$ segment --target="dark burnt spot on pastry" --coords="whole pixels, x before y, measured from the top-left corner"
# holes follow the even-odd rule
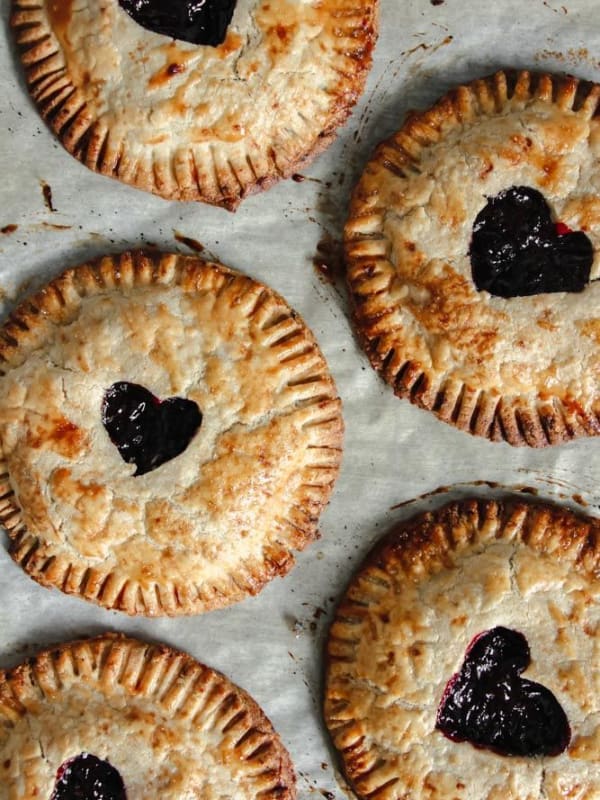
[[[139,476],[153,470],[184,452],[200,427],[203,415],[195,402],[184,398],[174,397],[161,401],[143,386],[127,382],[119,382],[112,385],[105,393],[102,406],[102,421],[111,440],[126,463],[134,463],[137,467],[135,475]]]
[[[570,727],[564,711],[552,692],[542,685],[520,677],[530,662],[530,649],[523,633],[502,627],[497,627],[476,636],[468,647],[461,670],[452,676],[445,688],[438,710],[435,727],[451,740],[457,742],[468,741],[477,747],[489,749],[498,754],[506,756],[556,756],[566,749],[570,740]]]
[[[236,4],[236,0],[156,0],[119,0],[119,5],[141,26],[154,32],[199,45],[220,46],[225,40],[228,27],[231,21]]]
[[[108,762],[88,753],[83,753],[59,766],[57,774],[55,787],[51,796],[50,800],[87,800],[93,798],[97,800],[126,800],[127,796],[123,781],[117,769]]]
[[[574,232],[562,222],[553,222],[547,202],[540,192],[529,187],[520,186],[510,188],[489,199],[475,220],[469,254],[471,261],[473,281],[479,290],[504,298],[556,292],[581,292],[588,282],[593,258],[593,247],[587,235],[581,231]]]

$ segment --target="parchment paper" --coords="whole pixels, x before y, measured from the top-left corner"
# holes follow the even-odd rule
[[[329,362],[344,403],[346,433],[343,469],[331,503],[321,520],[321,539],[298,557],[297,566],[286,579],[273,581],[258,597],[217,613],[175,620],[132,619],[37,586],[8,557],[5,546],[0,548],[0,668],[14,665],[45,644],[112,629],[183,648],[248,690],[266,711],[290,751],[297,768],[300,800],[344,798],[348,791],[340,777],[320,715],[324,638],[335,602],[368,549],[394,521],[455,494],[492,493],[491,484],[534,489],[541,495],[596,515],[600,508],[600,440],[586,440],[537,452],[479,440],[459,432],[396,397],[374,374],[352,336],[343,283],[327,280],[322,272],[336,273],[336,255],[350,190],[375,144],[398,127],[408,108],[424,108],[454,84],[508,65],[564,71],[600,81],[600,28],[595,0],[496,0],[492,3],[460,0],[381,0],[381,33],[365,95],[335,144],[306,171],[304,182],[287,181],[244,202],[236,214],[198,204],[173,204],[91,173],[67,154],[44,125],[28,97],[8,31],[9,0],[0,0],[3,24],[0,35],[0,287],[2,315],[10,310],[18,294],[41,284],[66,267],[95,256],[150,242],[164,249],[192,252],[174,237],[187,236],[204,245],[206,254],[269,284],[286,297],[314,331]],[[457,488],[396,508],[391,507],[453,483]]]

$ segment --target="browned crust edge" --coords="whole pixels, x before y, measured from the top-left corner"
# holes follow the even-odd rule
[[[361,94],[372,62],[372,52],[378,36],[378,0],[369,0],[339,15],[338,35],[340,44],[336,49],[343,59],[350,59],[353,65],[351,73],[340,68],[338,85],[330,91],[332,99],[328,124],[307,145],[293,153],[278,153],[268,144],[263,155],[268,165],[266,172],[248,156],[243,171],[226,157],[203,165],[197,165],[191,149],[186,156],[177,153],[177,164],[155,163],[151,171],[137,169],[137,161],[128,155],[122,142],[112,142],[106,123],[92,115],[82,86],[77,85],[65,62],[59,44],[42,11],[39,0],[13,0],[10,23],[17,44],[29,91],[42,117],[68,151],[91,170],[170,200],[201,201],[234,211],[245,197],[268,188],[281,179],[288,178],[327,148],[336,137],[338,128],[344,124]]]
[[[600,520],[548,504],[511,499],[485,500],[473,498],[452,502],[437,510],[422,513],[397,525],[375,545],[353,577],[338,605],[325,646],[324,719],[345,775],[357,796],[363,800],[397,798],[396,779],[390,780],[383,760],[368,746],[363,725],[355,717],[342,680],[332,675],[332,666],[344,671],[344,665],[355,661],[359,643],[360,627],[370,614],[370,605],[404,581],[417,582],[445,567],[447,554],[460,551],[477,542],[483,544],[500,540],[518,542],[541,554],[556,556],[596,582],[600,577]],[[380,786],[375,776],[380,768]]]
[[[9,670],[0,671],[0,715],[9,727],[24,716],[35,713],[41,696],[52,702],[72,684],[82,682],[109,696],[113,688],[123,688],[132,698],[143,697],[150,699],[168,717],[186,719],[191,727],[200,723],[205,708],[209,716],[211,728],[221,731],[224,744],[243,762],[247,764],[257,783],[257,798],[291,800],[296,797],[296,778],[291,758],[264,712],[250,696],[221,673],[202,664],[186,654],[164,645],[150,644],[118,634],[107,633],[89,640],[82,640],[61,644],[43,651],[26,663]]]
[[[580,437],[600,435],[600,395],[585,409],[577,398],[535,394],[502,395],[500,391],[481,390],[427,369],[407,353],[394,348],[392,328],[386,328],[386,320],[394,311],[393,303],[380,303],[376,313],[367,310],[369,304],[381,290],[374,285],[383,264],[389,265],[389,245],[381,228],[383,210],[362,178],[355,188],[345,232],[345,253],[348,283],[353,306],[353,318],[359,340],[373,367],[393,389],[395,394],[426,410],[433,412],[439,419],[468,433],[515,446],[543,447],[563,443]],[[600,85],[578,79],[573,76],[506,70],[455,88],[426,111],[409,114],[400,130],[377,147],[364,171],[367,177],[373,163],[379,163],[392,173],[403,176],[415,168],[423,151],[441,139],[449,128],[471,121],[480,116],[495,115],[512,97],[523,104],[535,97],[566,110],[583,110],[591,118],[599,113]]]
[[[231,577],[226,593],[218,586],[179,585],[142,587],[139,583],[112,572],[75,563],[27,530],[10,478],[0,441],[0,523],[6,527],[11,541],[9,555],[35,580],[45,587],[55,587],[110,609],[148,616],[192,614],[223,607],[258,593],[272,578],[285,575],[295,564],[293,550],[302,550],[318,536],[317,526],[320,514],[329,501],[341,464],[344,427],[339,396],[325,360],[313,335],[302,320],[277,293],[254,280],[219,264],[191,256],[135,251],[98,259],[66,271],[33,296],[20,304],[0,329],[0,378],[42,344],[50,325],[67,323],[83,298],[112,291],[146,285],[179,286],[185,291],[229,292],[233,304],[246,296],[247,316],[256,315],[263,332],[269,331],[269,347],[281,348],[281,360],[298,359],[300,373],[288,385],[298,387],[299,400],[307,418],[303,426],[310,440],[310,457],[303,466],[304,480],[298,490],[287,519],[282,519],[282,536],[264,549],[262,564],[242,563]]]

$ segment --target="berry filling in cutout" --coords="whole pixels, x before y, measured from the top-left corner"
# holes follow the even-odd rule
[[[496,627],[475,637],[467,649],[462,667],[447,683],[438,709],[435,727],[451,740],[457,742],[467,741],[479,748],[485,748],[503,756],[556,756],[566,749],[570,740],[570,728],[565,712],[551,691],[538,683],[522,678],[521,674],[530,664],[530,649],[523,633],[502,627]]]
[[[471,261],[473,281],[479,291],[485,290],[493,295],[505,298],[555,292],[581,292],[589,281],[593,257],[593,245],[584,232],[571,230],[563,221],[553,222],[547,202],[540,191],[524,186],[508,189],[489,199],[475,219],[469,253]]]
[[[128,800],[123,781],[117,769],[108,762],[88,753],[84,752],[62,764],[57,773],[56,784],[52,794],[50,800]]]
[[[143,475],[184,452],[202,424],[202,414],[195,402],[182,398],[174,397],[161,401],[142,385],[126,382],[119,382],[112,385],[105,393],[101,412],[103,424],[111,440],[126,463],[136,463],[135,476]]]

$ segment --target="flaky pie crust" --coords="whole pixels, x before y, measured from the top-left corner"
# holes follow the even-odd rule
[[[600,433],[600,282],[600,145],[599,86],[572,78],[525,72],[504,72],[458,87],[425,112],[410,114],[399,131],[377,148],[355,190],[345,232],[348,275],[358,333],[371,362],[398,395],[434,412],[439,418],[467,432],[516,445],[539,447]],[[584,230],[593,244],[594,256],[589,285],[580,293],[556,293],[506,299],[475,289],[468,256],[473,224],[487,198],[513,186],[528,185],[542,192],[556,218],[575,230]]]
[[[325,720],[357,796],[383,800],[596,800],[600,797],[600,701],[598,691],[600,652],[600,522],[556,507],[518,501],[464,500],[399,524],[374,550],[353,579],[336,612],[328,639],[325,702]],[[553,692],[568,716],[572,735],[568,750],[554,758],[505,757],[462,743],[454,743],[434,729],[437,709],[447,682],[461,667],[467,647],[476,635],[499,625],[520,631],[528,639],[532,660],[523,677],[543,684]]]
[[[294,563],[293,550],[304,548],[317,534],[318,516],[328,500],[339,469],[343,428],[340,401],[321,352],[304,323],[276,293],[248,277],[200,258],[136,251],[106,258],[67,271],[18,307],[0,331],[0,517],[11,537],[11,555],[35,580],[110,608],[143,615],[194,613],[226,605],[258,592],[271,577],[285,574]],[[204,415],[201,427],[183,453],[145,475],[134,477],[135,465],[125,463],[102,425],[101,408],[105,391],[118,380],[141,384],[161,399],[177,395],[195,401]]]
[[[247,693],[232,684],[225,676],[170,648],[110,634],[95,639],[64,644],[44,652],[19,667],[0,673],[0,800],[26,800],[51,797],[60,765],[85,752],[107,761],[120,772],[129,800],[183,800],[187,798],[251,800],[293,800],[296,796],[294,770],[289,756],[265,715]]]
[[[377,0],[276,0],[239,0],[225,42],[216,48],[177,41],[142,28],[113,0],[107,2],[63,0],[14,0],[12,21],[30,92],[42,115],[69,152],[94,171],[173,200],[200,200],[234,209],[243,197],[293,173],[330,143],[361,92],[370,65],[377,27]]]

